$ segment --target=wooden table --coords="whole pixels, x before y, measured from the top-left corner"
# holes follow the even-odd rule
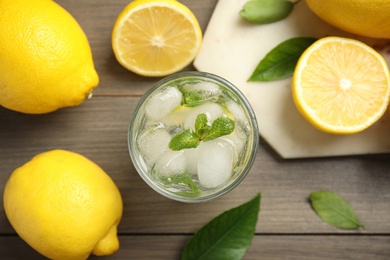
[[[213,218],[226,210],[239,205],[254,197],[258,192],[262,193],[261,210],[253,243],[243,259],[390,259],[390,154],[331,158],[283,160],[262,139],[254,166],[245,180],[230,193],[214,201],[200,204],[186,204],[168,200],[149,188],[137,174],[129,157],[127,145],[127,128],[132,113],[140,97],[158,79],[141,77],[126,70],[117,63],[111,48],[111,32],[117,16],[130,0],[83,0],[79,1],[61,0],[56,1],[73,14],[87,34],[92,48],[96,68],[100,76],[100,83],[92,99],[77,107],[63,109],[46,115],[26,115],[0,108],[0,181],[2,193],[7,179],[14,169],[26,162],[37,153],[56,148],[66,149],[83,154],[99,164],[115,181],[123,196],[124,212],[119,228],[120,249],[114,256],[98,258],[93,256],[89,259],[179,259],[186,242],[196,231]],[[322,189],[330,190],[340,194],[352,204],[366,230],[346,231],[334,228],[323,222],[311,208],[308,199],[310,193]],[[44,259],[17,236],[7,219],[1,206],[0,213],[0,259]],[[217,0],[182,0],[196,15],[204,32]],[[192,66],[185,70],[194,70]]]

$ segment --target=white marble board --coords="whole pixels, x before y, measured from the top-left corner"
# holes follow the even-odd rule
[[[290,16],[281,21],[265,25],[255,25],[247,23],[239,16],[239,12],[247,0],[219,0],[204,35],[203,44],[200,52],[194,62],[195,68],[200,71],[205,71],[222,76],[237,86],[247,98],[253,107],[259,124],[260,134],[276,151],[282,158],[295,158],[337,156],[382,153],[390,153],[390,117],[389,112],[370,128],[359,133],[351,135],[337,135],[324,133],[316,129],[301,116],[294,105],[291,94],[291,79],[269,82],[246,82],[259,62],[273,47],[289,38],[300,36],[322,37],[332,35],[358,39],[376,48],[385,58],[389,65],[390,57],[389,40],[371,39],[345,33],[325,23],[312,13],[303,0],[297,4]]]

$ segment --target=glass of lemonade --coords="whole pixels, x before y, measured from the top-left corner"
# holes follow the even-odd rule
[[[191,71],[178,73],[162,79],[141,98],[131,118],[128,135],[128,141],[130,156],[135,167],[139,174],[147,184],[160,194],[171,199],[183,202],[198,202],[207,201],[220,196],[230,191],[240,183],[248,173],[253,164],[258,146],[259,135],[256,117],[249,103],[242,93],[232,84],[226,80],[216,75],[203,72]]]

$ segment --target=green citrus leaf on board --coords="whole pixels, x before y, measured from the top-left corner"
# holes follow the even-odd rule
[[[256,24],[266,24],[275,22],[283,19],[290,14],[294,7],[294,3],[290,1],[286,0],[250,0],[245,4],[240,12],[241,17],[242,17],[249,22]]]
[[[296,37],[287,40],[281,43],[271,50],[259,63],[252,74],[248,81],[273,81],[282,79],[287,78],[293,75],[296,65],[300,57],[305,50],[318,39],[310,37]]]

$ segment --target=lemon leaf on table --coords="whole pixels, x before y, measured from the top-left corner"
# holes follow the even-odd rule
[[[339,195],[333,192],[327,191],[318,191],[310,194],[310,201],[313,208],[320,217],[322,219],[329,224],[335,227],[343,229],[349,229],[364,228],[364,226],[360,223],[359,219],[351,205]]]
[[[249,201],[239,206],[226,211],[213,219],[194,234],[194,236],[187,242],[182,255],[182,260],[197,259],[242,259],[253,239],[255,233],[258,216],[260,209],[261,194],[260,193]]]
[[[308,37],[295,37],[287,40],[281,43],[274,48],[261,60],[248,80],[249,81],[272,81],[287,78],[293,75],[295,67],[300,57],[305,50],[317,40],[316,38]]]
[[[240,12],[241,17],[242,17],[249,22],[257,24],[266,24],[275,22],[283,19],[290,14],[294,7],[295,3],[287,0],[250,0],[245,4]]]

